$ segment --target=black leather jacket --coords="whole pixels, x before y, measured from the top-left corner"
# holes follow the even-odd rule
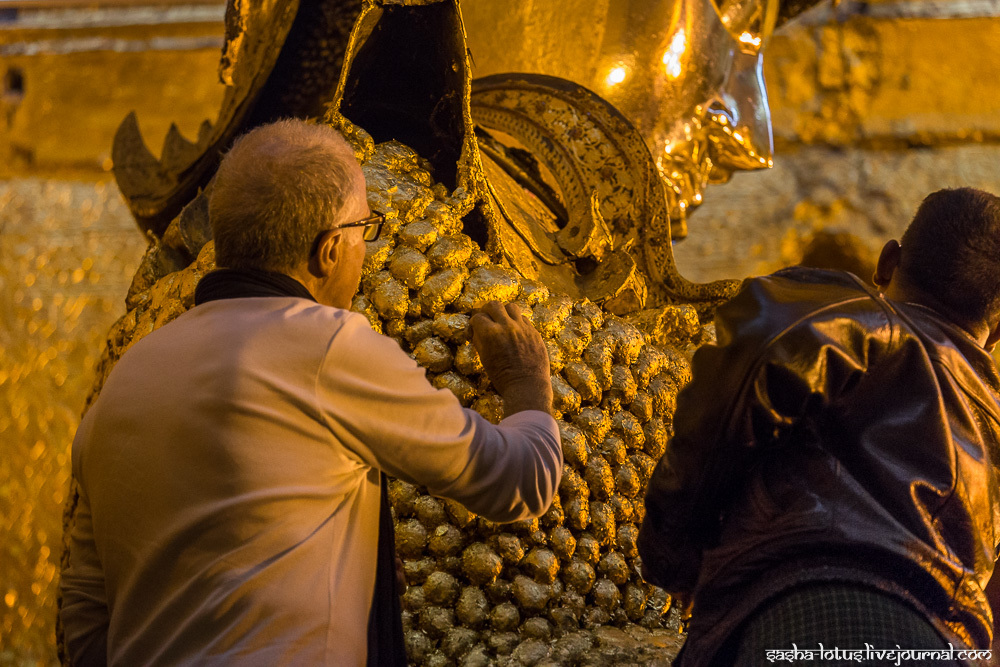
[[[739,294],[716,314],[717,344],[703,346],[693,357],[693,380],[679,395],[673,439],[650,480],[638,547],[649,579],[670,592],[694,593],[694,609],[682,665],[708,664],[716,648],[763,600],[797,583],[826,580],[863,582],[907,599],[950,640],[988,649],[993,619],[983,591],[997,558],[1000,521],[998,470],[1000,463],[1000,381],[993,359],[970,335],[925,306],[885,301],[848,273],[796,268],[747,281]]]

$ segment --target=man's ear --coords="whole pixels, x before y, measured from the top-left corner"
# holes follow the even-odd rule
[[[318,278],[325,278],[333,274],[339,262],[344,246],[344,236],[340,230],[331,230],[324,234],[320,240],[316,251],[309,259],[308,268],[311,275]]]
[[[901,247],[898,241],[894,239],[887,242],[883,247],[877,262],[876,269],[872,279],[873,283],[880,288],[886,287],[890,282],[901,260]]]

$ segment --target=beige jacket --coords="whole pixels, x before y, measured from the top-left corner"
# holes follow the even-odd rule
[[[366,657],[366,629],[375,576],[379,505],[379,470],[458,501],[492,521],[508,521],[537,516],[546,510],[560,481],[562,460],[558,430],[551,415],[522,411],[495,426],[461,405],[449,391],[432,389],[423,370],[391,340],[373,332],[363,316],[300,299],[275,297],[219,300],[203,304],[141,340],[122,357],[81,425],[73,445],[73,471],[81,489],[66,570],[62,573],[62,617],[68,646],[83,660],[90,652],[100,655],[106,638],[109,665],[163,664],[364,665]]]

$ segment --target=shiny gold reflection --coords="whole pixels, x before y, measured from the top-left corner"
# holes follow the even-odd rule
[[[110,323],[124,311],[122,299],[146,244],[121,202],[113,184],[74,183],[22,180],[0,183],[0,407],[0,568],[0,665],[52,664],[55,660],[55,615],[59,560],[62,550],[62,510],[70,473],[70,447]]]

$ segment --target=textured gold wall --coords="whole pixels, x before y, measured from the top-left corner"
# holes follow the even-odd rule
[[[0,524],[0,666],[54,662],[54,616],[58,566],[61,549],[61,509],[68,486],[70,446],[110,323],[124,312],[123,297],[146,244],[129,217],[112,183],[17,180],[0,183]]]
[[[29,27],[19,28],[18,19],[0,29],[0,179],[35,174],[47,176],[68,174],[92,179],[111,169],[111,144],[118,124],[130,110],[140,109],[140,124],[156,153],[172,121],[189,137],[193,139],[202,120],[215,120],[223,89],[215,75],[223,35],[222,9],[202,8],[190,17],[170,15],[170,7],[156,11],[141,8],[117,10],[106,17],[81,15],[92,10],[21,12]],[[218,20],[205,22],[191,21],[218,15]],[[183,22],[146,23],[188,18]],[[12,76],[20,85],[12,89]]]
[[[199,122],[215,115],[222,91],[215,74],[222,32],[220,7],[198,7],[24,12],[0,26],[0,179],[0,217],[0,666],[56,663],[54,635],[58,564],[61,551],[61,506],[68,488],[70,447],[109,327],[124,311],[124,297],[147,242],[129,215],[109,174],[111,143],[117,125],[132,108],[140,109],[142,129],[157,142],[174,121],[189,136],[195,136]]]

